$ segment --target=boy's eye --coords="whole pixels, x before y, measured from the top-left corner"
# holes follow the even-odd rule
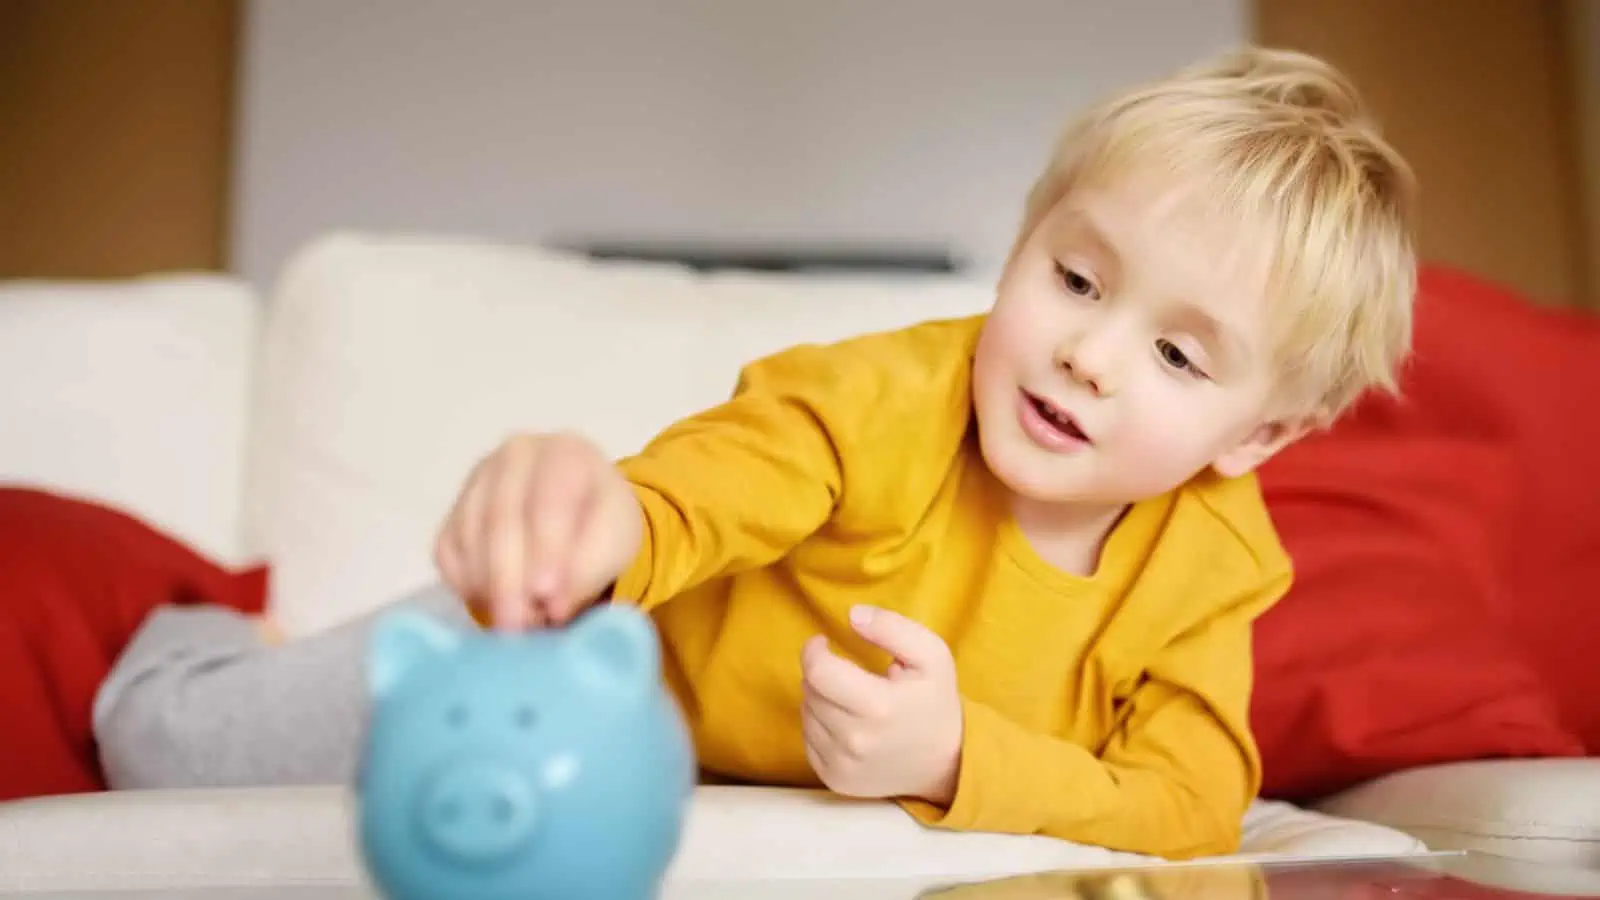
[[[1196,370],[1192,362],[1183,351],[1170,341],[1163,339],[1157,341],[1157,349],[1166,363],[1176,369],[1183,370]]]
[[[1089,279],[1057,262],[1056,269],[1058,274],[1067,290],[1076,295],[1088,297],[1095,297],[1099,294],[1093,283]]]

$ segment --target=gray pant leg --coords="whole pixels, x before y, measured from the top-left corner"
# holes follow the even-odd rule
[[[232,610],[215,607],[164,607],[154,612],[139,628],[96,694],[93,725],[107,784],[116,789],[303,784],[349,784],[355,774],[368,708],[365,659],[367,639],[378,617],[398,607],[416,609],[463,628],[477,627],[459,598],[441,586],[432,586],[329,631],[273,645],[263,641],[253,620]]]

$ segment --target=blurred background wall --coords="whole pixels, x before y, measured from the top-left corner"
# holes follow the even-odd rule
[[[1044,0],[502,0],[447,4],[416,0],[378,5],[270,0],[249,7],[241,112],[244,129],[237,183],[240,208],[232,245],[243,270],[255,276],[272,269],[316,227],[338,222],[462,231],[521,240],[574,235],[640,240],[697,239],[716,243],[906,245],[942,248],[981,265],[1004,253],[1025,189],[1065,115],[1104,91],[1161,72],[1245,38],[1249,21],[1243,0],[1121,0],[1115,4]]]
[[[1095,95],[1247,40],[1312,50],[1348,67],[1424,181],[1424,254],[1512,284],[1549,303],[1600,306],[1600,3],[1595,0],[1164,0],[869,0],[479,0],[451,5],[414,0],[0,0],[0,276],[105,277],[183,268],[232,270],[265,283],[303,240],[332,227],[405,229],[519,240],[586,239],[944,250],[980,269],[992,267],[1010,239],[1023,192],[1062,122]]]

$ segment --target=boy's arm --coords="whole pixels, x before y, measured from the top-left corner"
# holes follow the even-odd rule
[[[956,793],[948,811],[919,801],[905,801],[908,810],[926,824],[950,828],[1015,833],[1040,833],[1071,841],[1175,859],[1236,852],[1244,813],[1261,786],[1260,760],[1248,724],[1252,672],[1251,635],[1254,619],[1288,589],[1289,575],[1285,573],[1244,596],[1167,646],[1123,711],[1122,721],[1098,755],[1082,745],[1027,730],[986,705],[963,700],[964,732]]]
[[[612,588],[612,596],[648,609],[711,578],[775,561],[827,521],[842,496],[847,466],[846,455],[871,404],[872,385],[851,378],[852,364],[827,347],[801,346],[772,356],[744,369],[731,400],[669,426],[637,454],[618,463],[639,501],[644,523],[640,551]]]

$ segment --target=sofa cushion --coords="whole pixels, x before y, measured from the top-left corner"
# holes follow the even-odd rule
[[[135,518],[113,509],[37,490],[0,488],[0,761],[0,799],[100,790],[105,787],[91,728],[91,710],[97,688],[149,610],[164,604],[213,603],[251,613],[261,612],[265,597],[264,570],[227,571]]]
[[[228,562],[244,561],[239,531],[257,317],[256,297],[242,282],[222,276],[174,275],[102,282],[36,281],[0,282],[0,481],[50,488],[118,506],[143,517],[206,554]]]
[[[1318,804],[1318,808],[1333,815],[1357,817],[1401,829],[1422,839],[1434,850],[1470,850],[1567,866],[1600,870],[1600,758],[1473,761],[1421,768],[1393,774],[1335,795]]]
[[[354,840],[350,796],[342,787],[119,792],[0,805],[0,890],[73,891],[353,885],[365,882]],[[695,793],[679,850],[666,877],[671,884],[745,884],[763,881],[895,880],[895,896],[912,896],[917,888],[957,878],[991,877],[1056,868],[1145,864],[1149,859],[1042,837],[941,831],[924,828],[890,803],[841,799],[821,792],[790,789],[706,786]],[[1424,849],[1414,838],[1394,830],[1276,804],[1253,805],[1245,821],[1243,858],[1325,858],[1416,853]],[[765,896],[759,891],[726,896]]]
[[[1582,755],[1583,743],[1564,726],[1542,678],[1497,622],[1509,585],[1499,548],[1515,534],[1516,461],[1497,441],[1435,434],[1409,420],[1398,420],[1380,429],[1355,423],[1307,439],[1262,468],[1261,479],[1269,507],[1297,570],[1295,584],[1257,623],[1252,724],[1262,751],[1265,795],[1298,799],[1317,797],[1379,775],[1429,763],[1493,757]]]
[[[436,577],[430,560],[433,535],[472,465],[513,431],[573,428],[594,438],[612,455],[632,452],[673,420],[728,397],[741,364],[793,342],[828,339],[986,308],[992,287],[941,277],[874,278],[839,275],[700,275],[672,265],[591,261],[549,250],[421,238],[333,235],[310,246],[292,261],[269,309],[248,512],[252,544],[271,556],[274,568],[273,615],[290,635],[316,630],[356,615]]]

